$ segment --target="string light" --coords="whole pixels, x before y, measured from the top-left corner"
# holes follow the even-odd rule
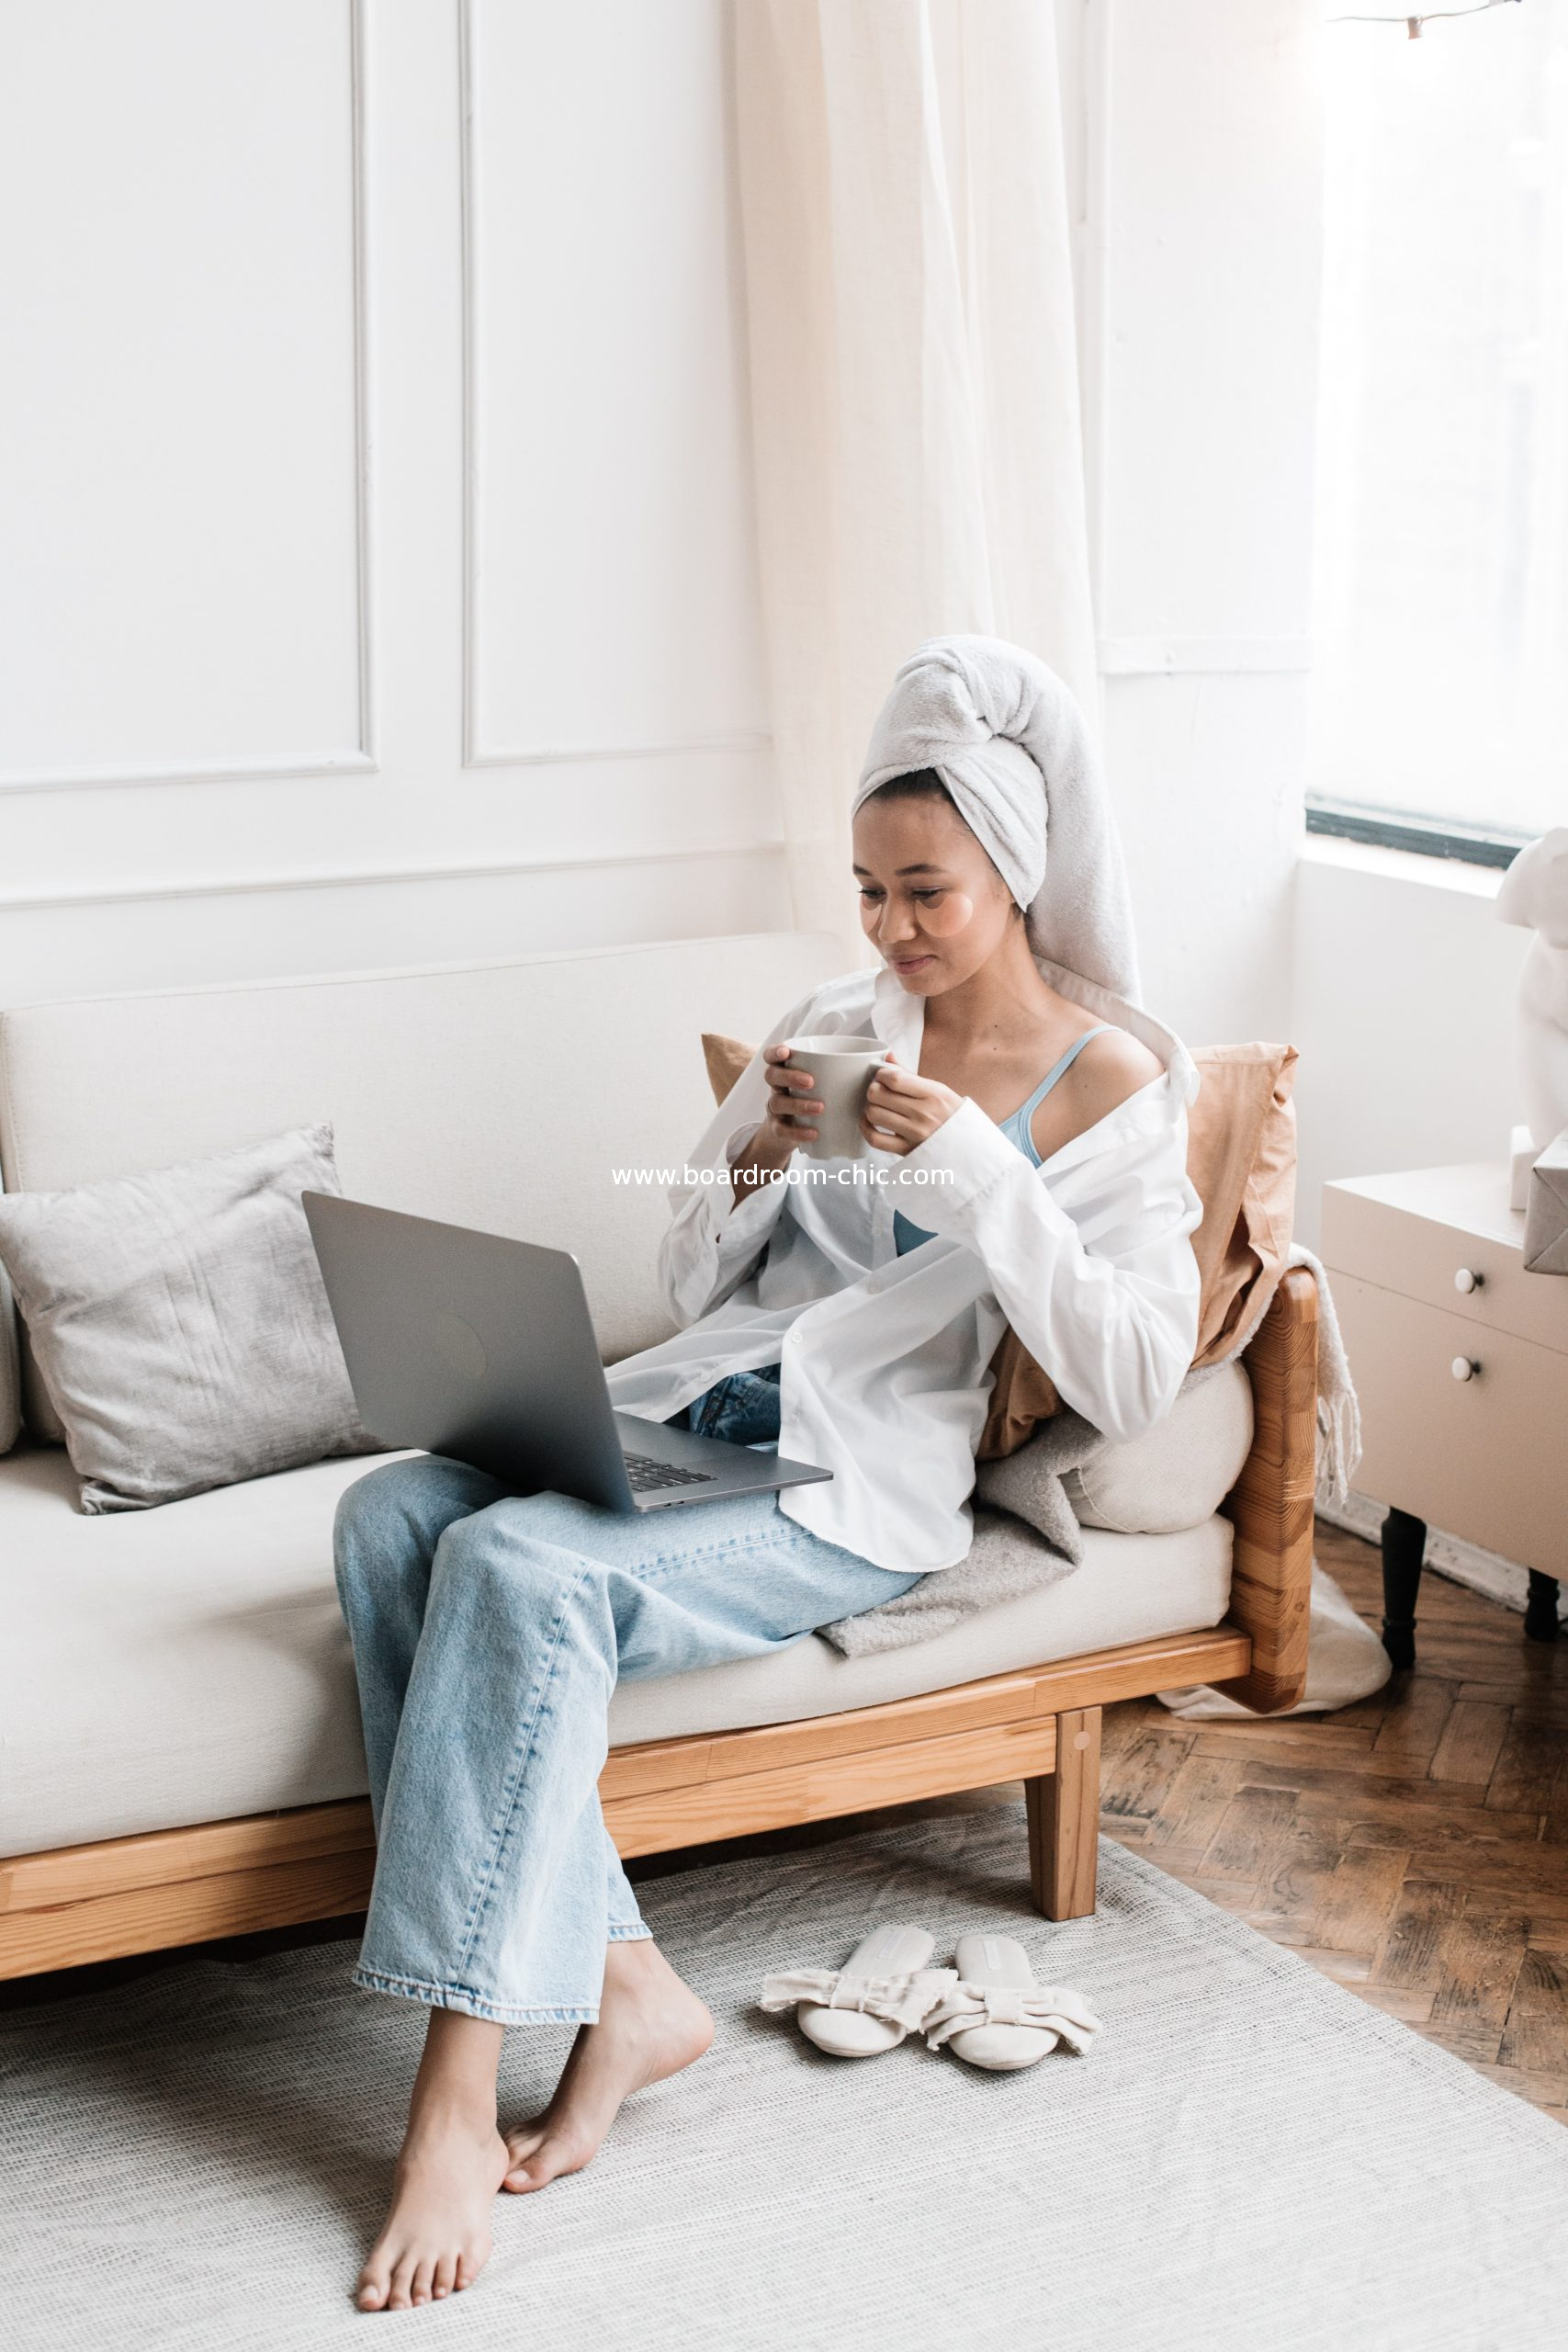
[[[1472,5],[1461,7],[1429,10],[1417,14],[1408,14],[1402,11],[1343,14],[1327,19],[1332,23],[1404,23],[1410,40],[1419,39],[1424,26],[1428,22],[1453,19],[1486,12],[1495,7],[1518,4],[1518,0],[1472,0]]]

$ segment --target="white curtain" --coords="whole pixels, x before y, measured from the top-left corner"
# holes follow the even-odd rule
[[[1025,644],[1062,674],[1099,725],[1062,119],[1052,0],[735,0],[736,109],[763,610],[795,922],[853,934],[846,810],[874,715],[899,663],[924,637],[979,629]]]

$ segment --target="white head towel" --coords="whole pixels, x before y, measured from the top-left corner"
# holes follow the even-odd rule
[[[1137,1005],[1141,1002],[1133,922],[1120,840],[1080,709],[1066,684],[1045,663],[1021,647],[979,635],[953,635],[926,640],[902,666],[875,723],[851,815],[879,785],[913,770],[934,769],[1028,917],[1033,952]]]

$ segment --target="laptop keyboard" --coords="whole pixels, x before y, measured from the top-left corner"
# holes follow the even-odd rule
[[[646,1491],[657,1488],[711,1482],[714,1475],[670,1464],[641,1454],[626,1452],[624,1456],[630,1484],[634,1491]]]

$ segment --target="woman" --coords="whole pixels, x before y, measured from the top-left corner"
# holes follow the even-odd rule
[[[689,2064],[709,2045],[712,2020],[651,1941],[597,1806],[609,1700],[618,1675],[660,1675],[771,1651],[893,1597],[968,1551],[968,1501],[997,1341],[1010,1322],[1068,1401],[1108,1434],[1134,1435],[1169,1409],[1196,1345],[1199,1277],[1190,1238],[1202,1210],[1186,1173],[1186,1106],[1199,1080],[1180,1041],[1140,1010],[1120,850],[1076,706],[1055,675],[1021,650],[977,637],[931,640],[903,668],[879,719],[853,810],[853,858],[863,926],[883,967],[829,982],[784,1016],[692,1155],[716,1181],[677,1189],[660,1270],[679,1330],[610,1372],[616,1407],[783,1451],[831,1470],[831,1481],[631,1518],[551,1493],[513,1498],[484,1474],[437,1456],[382,1466],[344,1494],[335,1532],[338,1585],[353,1640],[379,1846],[357,1982],[432,2007],[389,2217],[359,2278],[361,2309],[407,2309],[469,2285],[488,2255],[495,2192],[531,2192],[593,2157],[626,2096]],[[790,1182],[819,1101],[787,1036],[835,1032],[880,1038],[890,1053],[870,1087],[862,1131],[884,1182]],[[496,2114],[497,2064],[506,2024],[565,2021],[580,2030],[546,2114],[503,2136]]]

